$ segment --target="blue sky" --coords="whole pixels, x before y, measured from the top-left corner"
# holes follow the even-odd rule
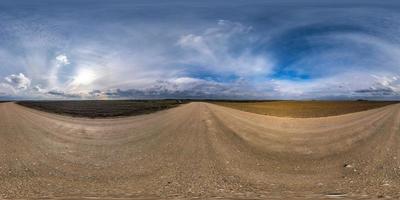
[[[0,3],[0,99],[103,99],[126,98],[213,98],[268,99],[400,99],[400,4],[390,0],[383,3],[375,1],[338,1],[333,2],[304,0],[294,1],[196,1],[139,1],[117,0],[112,1],[76,0],[65,0],[9,1],[5,0]]]

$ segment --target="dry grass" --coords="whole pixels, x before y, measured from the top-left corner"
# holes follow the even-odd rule
[[[367,110],[376,108],[396,103],[399,102],[383,101],[280,101],[250,102],[236,102],[222,101],[220,102],[211,102],[219,105],[254,113],[274,116],[285,117],[307,118],[314,117],[319,117],[332,116],[355,112]]]

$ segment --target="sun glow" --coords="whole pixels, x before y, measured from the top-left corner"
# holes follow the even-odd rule
[[[73,81],[75,85],[86,85],[91,84],[95,79],[96,81],[96,73],[94,71],[87,69],[81,69],[74,78],[74,81]]]

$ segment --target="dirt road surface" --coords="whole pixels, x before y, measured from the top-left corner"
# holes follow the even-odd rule
[[[11,103],[1,103],[0,108],[0,199],[32,198],[79,199],[167,199],[197,198],[254,199],[329,199],[333,198],[354,199],[400,198],[400,105],[396,104],[372,110],[332,117],[300,119],[265,116],[205,103],[192,103],[151,114],[131,117],[111,119],[91,119],[75,118],[51,114],[27,108]]]

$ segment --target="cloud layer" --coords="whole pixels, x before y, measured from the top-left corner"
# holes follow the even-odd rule
[[[4,11],[0,15],[0,44],[0,98],[61,99],[158,98],[224,98],[247,99],[399,99],[400,93],[400,8],[396,2],[355,1],[351,3],[339,1],[334,4],[322,3],[318,1],[298,1],[290,3],[285,1],[254,2],[233,1],[229,4],[207,1],[194,3],[174,1],[170,4],[123,1],[98,1],[94,4],[89,1],[61,1],[57,3],[45,0],[38,2],[20,2],[2,1],[0,5]]]

